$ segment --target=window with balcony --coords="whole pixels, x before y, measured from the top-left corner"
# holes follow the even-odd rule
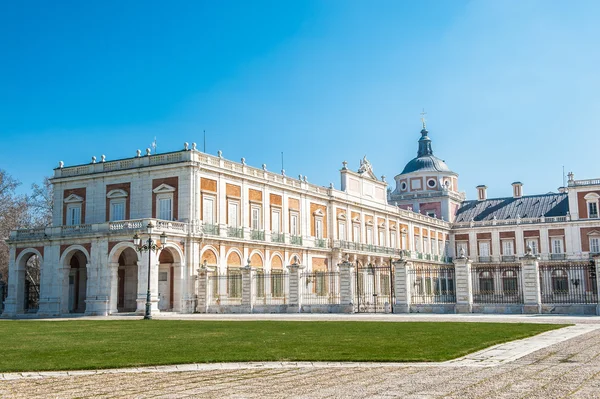
[[[346,239],[346,223],[343,221],[339,221],[338,224],[338,239],[342,241],[345,241]]]
[[[390,247],[395,248],[397,248],[397,236],[395,231],[391,231],[390,234]]]
[[[67,225],[72,225],[72,226],[81,224],[81,204],[69,204],[67,207]]]
[[[489,241],[480,241],[479,244],[479,261],[482,262],[487,262],[491,261],[490,252],[490,245]]]
[[[598,218],[598,212],[600,196],[596,193],[589,193],[584,196],[587,206],[588,214],[588,218]]]
[[[590,246],[590,253],[595,254],[599,254],[600,252],[600,237],[591,237],[589,238]]]
[[[251,229],[254,230],[260,230],[261,228],[261,207],[257,205],[252,205],[251,208]]]
[[[373,231],[372,227],[367,227],[366,231],[367,243],[368,244],[370,245],[373,244]]]
[[[277,234],[281,233],[281,225],[280,227],[281,221],[281,211],[278,209],[273,209],[271,213],[271,232]]]
[[[298,213],[290,211],[290,235],[295,236],[299,235],[298,223],[299,217]]]
[[[215,197],[207,195],[203,195],[202,200],[202,217],[204,224],[214,225],[216,217],[215,216],[216,212],[215,201]]]
[[[563,239],[561,238],[552,238],[552,253],[555,254],[563,254]]]
[[[353,240],[355,243],[359,243],[360,241],[360,225],[357,223],[353,223]]]
[[[322,217],[315,217],[315,237],[318,239],[322,239],[323,237],[323,221]]]
[[[125,220],[125,200],[123,199],[116,200],[116,199],[110,201],[110,221],[118,221]]]
[[[385,230],[383,229],[379,229],[378,245],[381,246],[385,246]]]
[[[239,211],[240,207],[239,205],[239,201],[234,201],[230,200],[229,202],[228,200],[228,226],[235,228],[239,227]]]
[[[158,208],[158,218],[164,220],[173,220],[173,216],[172,207],[173,198],[172,194],[161,194],[157,196]]]

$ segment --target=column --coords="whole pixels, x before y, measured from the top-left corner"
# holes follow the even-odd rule
[[[2,316],[7,317],[13,317],[18,313],[23,313],[24,282],[24,270],[22,270],[16,262],[16,247],[13,245],[9,245],[9,262],[8,285],[6,289],[8,290],[5,302],[5,307]]]
[[[600,289],[600,256],[595,256],[593,259],[595,263],[595,273],[597,292],[599,287]],[[600,295],[598,295],[598,302],[596,311],[596,315],[600,315]]]
[[[464,256],[454,259],[456,292],[456,302],[455,313],[471,313],[472,311],[473,299],[471,273],[471,260]]]
[[[524,257],[520,257],[521,265],[522,285],[524,302],[523,309],[523,313],[541,313],[541,299],[539,271],[538,261],[537,257],[528,250]]]
[[[411,300],[410,271],[413,266],[412,262],[404,260],[395,261],[394,263],[395,270],[394,277],[395,304],[393,309],[394,313],[410,313]]]
[[[148,286],[148,257],[150,256],[151,267],[150,274],[151,307],[151,314],[155,314],[159,313],[158,304],[158,256],[156,252],[152,251],[142,252],[142,261],[138,262],[138,283],[137,306],[136,313],[144,315],[145,309]]]
[[[109,310],[109,314],[118,314],[118,291],[119,279],[118,277],[119,263],[111,262],[109,263],[110,277],[110,289]]]
[[[254,288],[252,284],[252,278],[254,274],[255,270],[249,264],[246,266],[241,268],[242,280],[242,312],[252,313],[254,296]]]
[[[289,304],[287,309],[289,313],[299,313],[301,310],[301,302],[302,294],[301,290],[302,286],[300,281],[301,277],[301,271],[305,267],[296,263],[294,263],[287,266],[289,273],[289,296],[288,300]]]
[[[349,262],[350,261],[346,260],[338,265],[340,274],[340,304],[342,313],[351,313],[354,311],[354,307],[353,303],[354,299],[354,289],[353,272],[354,264]]]

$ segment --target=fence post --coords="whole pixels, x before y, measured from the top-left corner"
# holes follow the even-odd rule
[[[527,247],[525,256],[520,258],[521,266],[523,297],[523,313],[530,314],[541,313],[541,293],[538,258],[533,253],[531,247]]]
[[[299,264],[296,257],[293,263],[287,266],[289,273],[289,297],[288,299],[289,303],[288,308],[288,313],[299,313],[301,308],[301,297],[300,270],[305,267]]]
[[[211,270],[206,266],[206,260],[200,267],[197,271],[198,272],[197,279],[198,286],[197,293],[197,299],[196,312],[201,313],[207,313],[208,309],[209,299],[208,278],[208,274]]]
[[[395,267],[394,282],[395,298],[396,302],[393,307],[394,313],[410,313],[411,301],[410,272],[413,263],[405,260],[400,260],[393,263]]]
[[[241,268],[242,282],[242,312],[252,313],[253,309],[254,295],[254,288],[252,283],[252,279],[255,269],[250,266],[250,261],[248,258],[248,264],[244,267]]]
[[[472,313],[473,303],[473,294],[471,274],[471,260],[462,253],[458,257],[454,259],[456,286],[456,300],[455,313]]]
[[[346,260],[338,265],[340,273],[340,305],[342,313],[352,313],[354,309],[353,300],[354,302],[354,289],[353,272],[354,264]]]
[[[593,256],[593,260],[595,264],[595,268],[596,288],[598,302],[596,310],[596,315],[600,315],[600,295],[599,291],[600,287],[600,255]]]

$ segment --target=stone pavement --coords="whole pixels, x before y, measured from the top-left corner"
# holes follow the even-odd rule
[[[101,373],[83,372],[33,374],[25,374],[25,378],[0,380],[0,397],[5,398],[291,398],[491,398],[600,398],[600,325],[597,318],[587,318],[587,323],[545,333],[539,336],[496,346],[449,362],[420,364],[360,363],[284,363],[265,363],[214,365],[188,365],[173,367],[105,371]],[[507,321],[492,317],[496,321]]]

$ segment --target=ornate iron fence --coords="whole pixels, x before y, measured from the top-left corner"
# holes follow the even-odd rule
[[[377,266],[369,264],[364,266],[359,263],[355,271],[355,297],[356,295],[355,308],[355,312],[391,312],[394,299],[393,276],[392,266],[388,265]]]
[[[454,267],[439,267],[428,265],[417,265],[409,271],[408,280],[411,290],[411,303],[418,304],[437,304],[456,303],[455,284],[455,271]]]
[[[312,304],[340,304],[340,281],[339,272],[310,272],[301,274],[301,281],[304,285],[302,295],[302,303],[307,305]]]
[[[225,275],[221,275],[213,274],[208,276],[209,295],[208,296],[210,305],[242,305],[242,277],[241,273],[233,272]]]
[[[562,262],[558,263],[541,265],[539,267],[541,294],[542,303],[563,304],[598,304],[598,291],[595,268],[593,263],[584,263]]]
[[[482,266],[474,266],[471,271],[472,286],[473,292],[473,302],[477,303],[498,304],[523,303],[523,299],[521,278],[521,265],[491,264]]]
[[[40,294],[39,285],[31,283],[29,280],[25,280],[24,288],[25,290],[25,301],[24,308],[26,312],[37,312],[39,308],[39,300]]]
[[[289,275],[281,271],[273,271],[270,273],[266,273],[259,271],[254,274],[253,279],[255,298],[254,303],[258,305],[262,304],[267,305],[279,305],[288,303],[289,281]]]

